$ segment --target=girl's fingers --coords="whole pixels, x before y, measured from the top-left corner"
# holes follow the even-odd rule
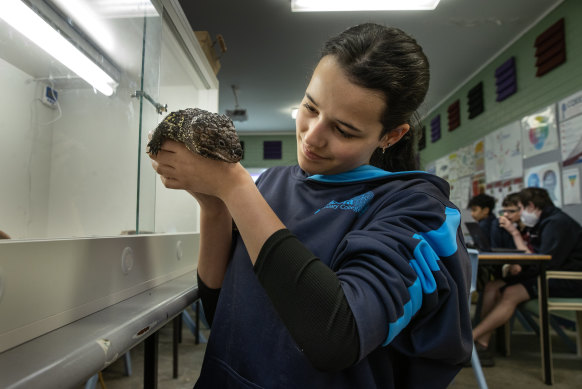
[[[179,149],[184,148],[185,148],[185,144],[170,139],[166,139],[162,144],[161,149],[161,151],[165,151],[174,153],[178,151]]]

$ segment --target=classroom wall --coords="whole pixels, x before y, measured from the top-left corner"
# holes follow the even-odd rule
[[[0,190],[0,228],[14,238],[24,237],[30,234],[37,236],[45,236],[47,225],[47,213],[51,164],[51,157],[54,111],[40,103],[37,98],[40,94],[40,84],[31,81],[32,77],[0,58],[0,84],[7,93],[0,94],[0,131],[4,140],[0,143],[0,166],[2,166]]]
[[[244,157],[240,164],[247,168],[261,168],[277,166],[284,166],[297,164],[296,145],[296,139],[294,134],[268,135],[245,135],[239,134],[241,141],[244,142]],[[263,158],[263,141],[282,141],[282,158],[274,160]]]
[[[578,0],[566,0],[512,44],[453,94],[425,116],[422,123],[426,126],[426,148],[420,152],[421,163],[423,166],[459,148],[467,145],[508,124],[582,90],[582,14],[582,2]],[[536,77],[536,61],[534,44],[536,37],[562,18],[565,18],[566,62],[541,77]],[[496,102],[495,78],[494,73],[496,68],[513,56],[515,57],[517,76],[517,92],[501,102]],[[483,81],[484,112],[473,119],[469,119],[467,93],[479,83]],[[461,106],[461,125],[449,133],[447,119],[447,108],[459,98]],[[556,150],[524,160],[524,169],[541,164],[561,160],[560,150]],[[432,144],[430,137],[430,120],[441,114],[441,138]],[[582,223],[582,205],[564,205],[563,210]]]

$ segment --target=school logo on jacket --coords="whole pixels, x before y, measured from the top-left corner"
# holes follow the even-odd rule
[[[327,205],[322,208],[317,210],[314,214],[319,213],[323,209],[332,209],[345,210],[352,211],[359,214],[363,214],[368,207],[369,203],[375,195],[370,191],[355,197],[351,199],[345,201],[339,202],[332,200]]]

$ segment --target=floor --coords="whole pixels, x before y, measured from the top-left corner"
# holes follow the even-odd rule
[[[517,331],[512,334],[511,343],[512,355],[508,357],[496,356],[495,361],[495,366],[483,369],[489,388],[493,389],[502,388],[525,388],[529,389],[544,388],[562,389],[571,388],[582,388],[582,359],[573,354],[568,353],[560,339],[555,336],[552,340],[555,384],[551,386],[545,385],[541,379],[541,365],[538,339],[535,334]],[[192,388],[198,376],[205,349],[205,344],[195,344],[194,337],[187,327],[183,325],[182,340],[179,349],[179,374],[177,379],[172,378],[172,341],[173,327],[170,325],[163,328],[160,333],[159,344],[158,377],[158,388],[165,389]],[[106,389],[130,389],[143,387],[143,344],[131,350],[132,367],[133,371],[129,378],[125,374],[123,359],[120,359],[103,371],[103,380]],[[478,388],[472,368],[463,368],[450,386],[450,389]],[[208,330],[202,330],[203,335],[208,336]],[[96,388],[102,387],[97,383]]]

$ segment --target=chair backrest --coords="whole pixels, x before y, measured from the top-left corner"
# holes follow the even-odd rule
[[[477,280],[478,266],[478,257],[479,251],[475,249],[467,249],[471,262],[471,281],[470,294],[472,294],[476,289]]]

